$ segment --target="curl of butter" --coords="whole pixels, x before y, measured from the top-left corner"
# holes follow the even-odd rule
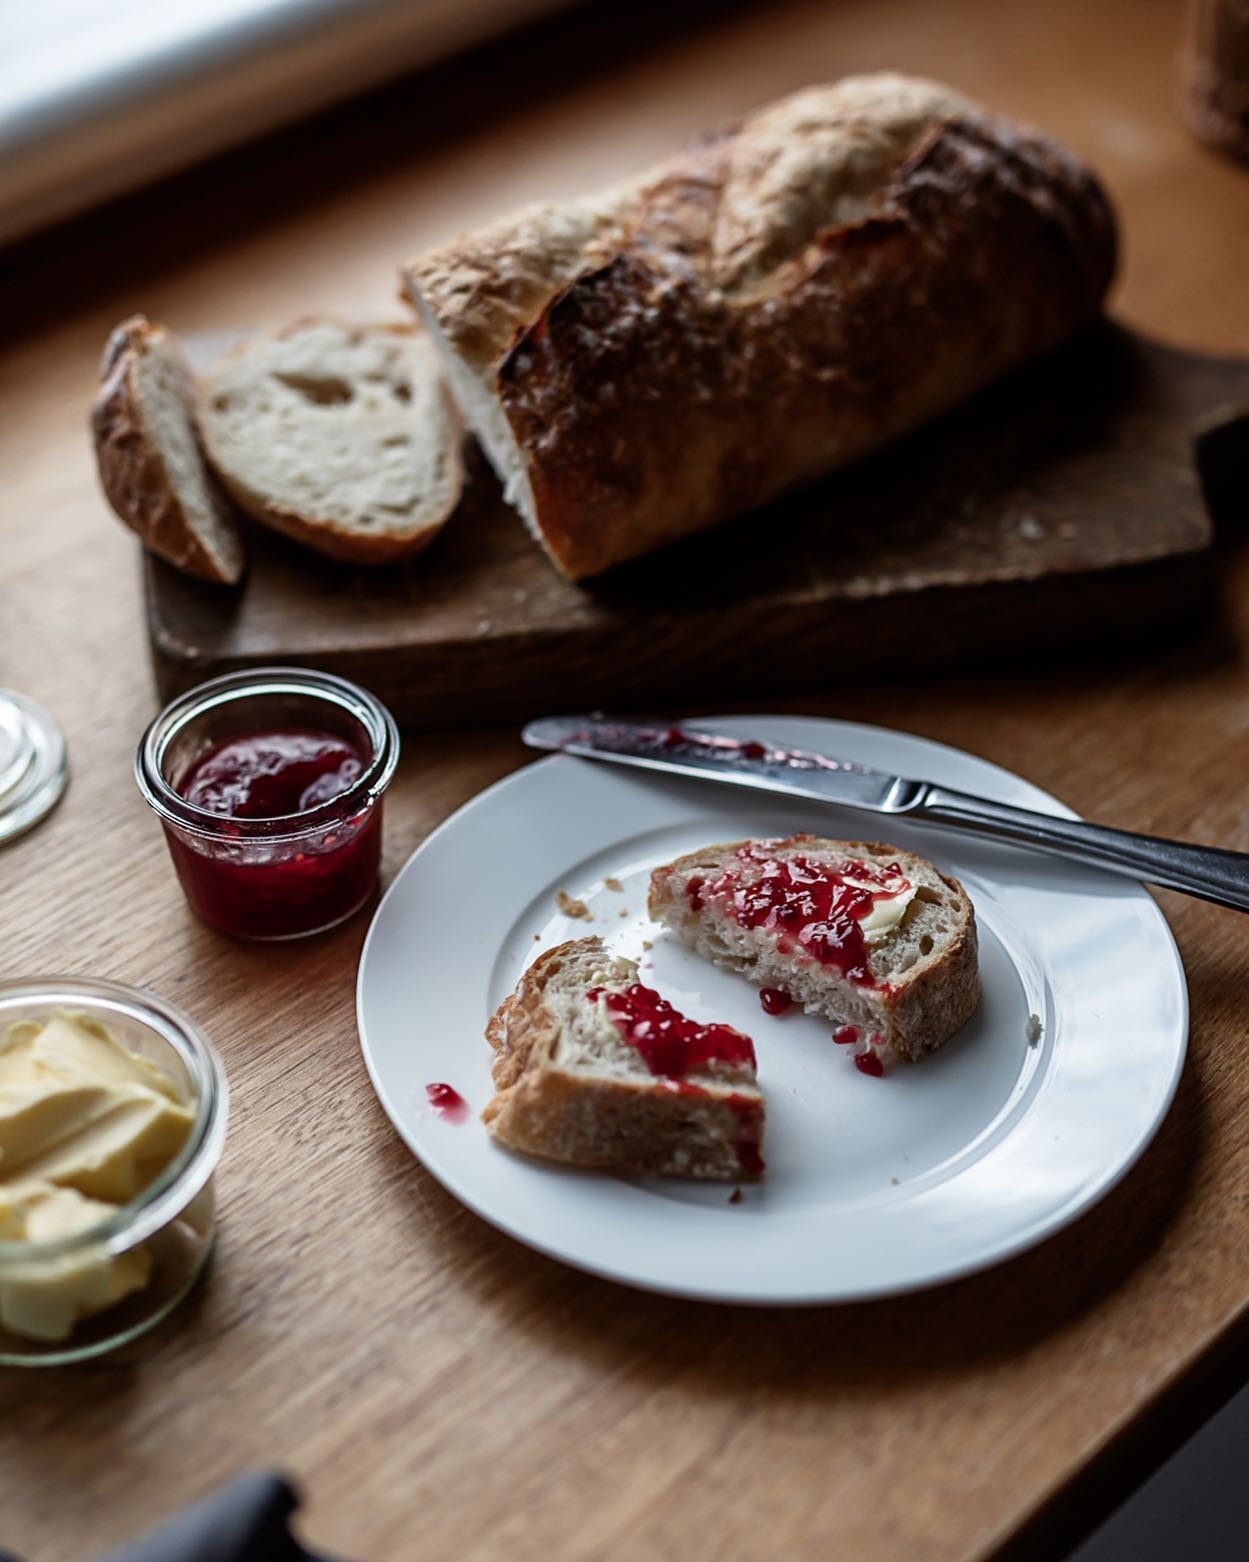
[[[0,1038],[0,1241],[32,1245],[29,1261],[8,1255],[0,1279],[0,1323],[15,1333],[47,1341],[66,1339],[79,1319],[107,1308],[150,1281],[152,1257],[142,1249],[113,1254],[89,1246],[57,1259],[35,1253],[34,1245],[82,1235],[98,1226],[151,1185],[183,1148],[193,1121],[192,1108],[180,1100],[173,1082],[149,1061],[128,1050],[86,1016],[59,1012],[43,1024],[23,1021]]]
[[[883,894],[881,884],[866,881],[859,882],[844,874],[845,881],[874,895],[870,912],[860,921],[859,926],[865,941],[869,947],[878,946],[889,938],[899,925],[916,894],[916,887],[905,880],[900,881],[901,886],[895,893]]]

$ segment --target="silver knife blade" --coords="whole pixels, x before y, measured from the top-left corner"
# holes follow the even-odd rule
[[[930,783],[878,772],[858,764],[809,751],[772,746],[756,740],[740,740],[690,727],[617,721],[597,714],[545,717],[528,723],[521,734],[527,746],[677,775],[686,776],[888,814],[907,813],[923,802]]]

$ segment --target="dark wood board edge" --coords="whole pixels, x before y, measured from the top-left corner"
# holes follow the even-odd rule
[[[448,647],[406,647],[401,678],[389,653],[371,647],[287,660],[351,678],[384,699],[402,727],[471,727],[511,721],[546,711],[605,706],[640,707],[780,691],[799,692],[974,666],[987,660],[1024,666],[1110,645],[1122,648],[1147,643],[1165,621],[1168,645],[1187,629],[1207,624],[1216,609],[1215,556],[1207,550],[1130,567],[977,586],[926,587],[903,600],[847,599],[831,610],[827,602],[794,605],[781,614],[765,609],[723,625],[714,613],[678,623],[659,617],[601,627],[517,636],[453,648],[459,677],[452,689],[442,671]],[[151,649],[158,693],[166,700],[211,677],[256,664],[255,657],[177,656],[155,641]],[[517,679],[518,662],[528,670],[523,681]],[[858,649],[871,643],[870,662]]]

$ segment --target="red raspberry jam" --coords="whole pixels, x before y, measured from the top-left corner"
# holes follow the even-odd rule
[[[789,994],[781,990],[769,988],[762,988],[759,994],[761,1006],[768,1015],[778,1016],[784,1014],[792,1007],[793,1001]]]
[[[176,789],[192,805],[232,818],[270,819],[299,813],[326,803],[348,791],[364,770],[365,758],[353,747],[331,734],[312,732],[283,732],[246,735],[224,742],[197,759]]]
[[[733,1147],[743,1171],[754,1176],[762,1175],[765,1169],[765,1164],[758,1142],[752,1139],[739,1139],[734,1141]]]
[[[800,836],[785,841],[747,842],[737,850],[741,868],[728,868],[712,881],[690,880],[686,890],[692,909],[698,910],[710,897],[726,902],[724,909],[744,927],[774,931],[781,950],[808,955],[821,964],[837,968],[851,983],[866,987],[876,986],[870,969],[868,948],[860,925],[877,899],[890,898],[910,887],[896,864],[882,866],[851,858],[837,867],[798,855],[781,857],[777,849],[804,839]]]
[[[761,1176],[765,1170],[765,1163],[761,1153],[760,1139],[762,1130],[763,1108],[759,1100],[735,1094],[726,1099],[725,1104],[736,1116],[739,1131],[733,1141],[733,1149],[743,1172],[749,1176]]]
[[[856,1045],[860,1036],[858,1030],[855,1026],[846,1024],[839,1027],[833,1032],[832,1039],[837,1045]]]
[[[853,1060],[855,1067],[861,1072],[872,1077],[881,1077],[884,1073],[884,1065],[876,1052],[872,1051],[855,1054]]]
[[[273,939],[291,937],[335,925],[367,900],[377,880],[380,859],[381,799],[336,814],[330,806],[322,826],[308,833],[301,830],[299,815],[324,810],[350,791],[368,765],[369,755],[332,734],[308,731],[251,733],[222,742],[197,759],[174,787],[187,803],[221,818],[210,838],[167,829],[171,856],[190,905],[207,923],[230,935]],[[271,838],[234,825],[232,821],[288,820],[290,830],[275,825]]]
[[[685,1017],[655,991],[636,982],[621,992],[596,986],[587,993],[588,1002],[603,1001],[622,1035],[639,1051],[653,1075],[661,1076],[682,1094],[703,1095],[702,1088],[686,1083],[683,1077],[693,1069],[714,1061],[755,1066],[755,1053],[750,1037],[724,1024],[701,1025]],[[765,1170],[759,1142],[762,1125],[762,1104],[758,1100],[732,1093],[723,1102],[737,1118],[738,1131],[733,1140],[733,1150],[744,1173],[755,1177]]]
[[[635,982],[621,992],[595,987],[586,994],[590,1002],[602,1000],[622,1035],[639,1051],[652,1074],[679,1081],[690,1071],[714,1061],[755,1066],[755,1053],[750,1038],[726,1024],[702,1025],[684,1016],[654,990]]]
[[[452,1123],[460,1123],[466,1120],[468,1113],[468,1104],[454,1088],[445,1083],[438,1082],[425,1085],[426,1096],[434,1113]]]

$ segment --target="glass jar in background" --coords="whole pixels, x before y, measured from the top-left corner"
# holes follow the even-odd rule
[[[1186,31],[1180,58],[1181,111],[1191,131],[1207,145],[1245,161],[1249,161],[1249,0],[1189,0]]]
[[[188,1292],[207,1262],[216,1231],[215,1173],[225,1138],[228,1105],[226,1078],[219,1058],[201,1029],[177,1008],[149,992],[108,981],[55,977],[0,982],[0,1043],[25,1021],[41,1027],[57,1016],[79,1017],[105,1030],[115,1043],[145,1060],[168,1079],[179,1102],[191,1111],[191,1123],[179,1152],[150,1183],[98,1225],[53,1241],[0,1240],[0,1365],[59,1365],[92,1357],[130,1341],[162,1320]],[[114,1303],[106,1300],[112,1291],[124,1291]]]
[[[373,896],[379,873],[383,796],[396,766],[400,739],[390,712],[366,690],[329,674],[275,666],[227,676],[202,684],[166,707],[144,733],[136,759],[136,775],[145,799],[162,820],[171,857],[190,906],[207,923],[222,932],[251,939],[288,939],[325,931],[348,918]],[[224,745],[253,736],[322,733],[345,744],[360,757],[359,772],[345,790],[323,802],[270,817],[240,817],[199,806],[182,794],[197,765]]]

